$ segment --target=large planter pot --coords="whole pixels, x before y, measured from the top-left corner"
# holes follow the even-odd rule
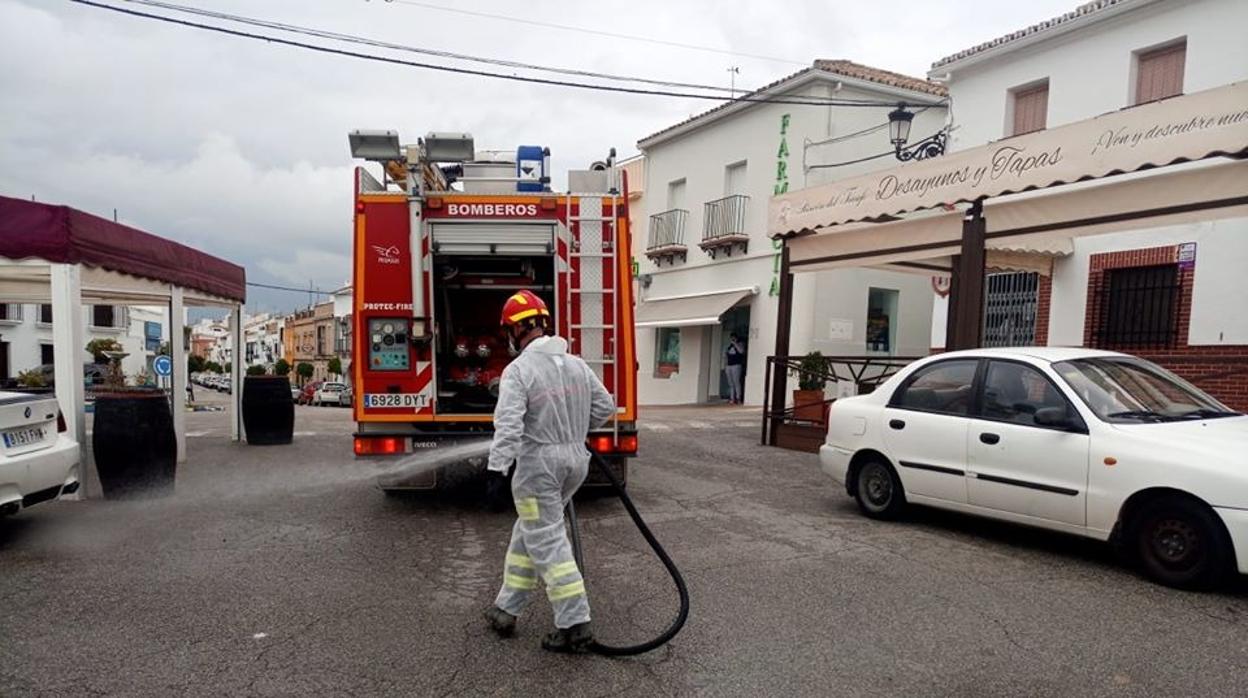
[[[283,376],[247,376],[244,380],[242,399],[242,411],[247,443],[254,445],[267,445],[288,444],[292,442],[294,421],[294,407],[289,379]]]
[[[824,404],[825,396],[823,390],[799,390],[793,390],[794,412],[794,419],[822,424],[824,420]]]
[[[95,397],[93,436],[93,454],[105,499],[126,499],[168,496],[174,493],[177,453],[176,440],[169,403],[163,391],[156,389],[135,388],[101,391]]]

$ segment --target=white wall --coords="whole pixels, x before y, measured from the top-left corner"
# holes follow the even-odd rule
[[[1248,4],[1240,0],[1175,0],[1158,2],[1023,49],[1010,52],[954,72],[948,82],[956,126],[951,137],[952,151],[979,146],[1006,136],[1008,90],[1046,78],[1049,82],[1048,129],[1123,108],[1131,104],[1133,53],[1186,36],[1187,42],[1184,93],[1192,93],[1248,78],[1248,42],[1243,39],[1244,26],[1248,26]]]
[[[128,309],[129,322],[126,326],[118,328],[99,328],[92,326],[90,306],[82,308],[86,342],[101,338],[111,338],[117,340],[129,355],[122,360],[122,368],[128,378],[143,372],[150,373],[149,362],[156,353],[145,348],[144,321],[152,321],[161,324],[161,341],[169,341],[167,309],[160,306],[133,306]],[[53,343],[52,324],[39,322],[39,304],[22,304],[22,319],[18,321],[0,321],[0,340],[9,343],[9,364],[11,377],[16,377],[20,372],[38,367],[42,364],[41,345]],[[85,342],[80,353],[80,359],[84,364],[92,361],[91,355],[85,350]]]
[[[917,274],[902,274],[863,268],[852,268],[830,273],[818,273],[816,295],[819,300],[808,317],[794,318],[794,325],[803,324],[814,330],[807,346],[828,355],[868,355],[865,341],[869,288],[897,290],[899,295],[895,343],[890,353],[895,356],[926,356],[929,352],[930,325],[932,316],[930,277]],[[849,329],[847,340],[841,338],[845,329]],[[839,338],[833,338],[834,323]]]
[[[897,163],[889,157],[854,166],[807,170],[803,164],[836,163],[890,150],[886,129],[845,141],[807,147],[807,143],[851,133],[886,122],[888,109],[759,104],[645,149],[645,188],[660,195],[645,197],[634,216],[633,256],[638,260],[641,274],[650,276],[650,288],[639,289],[639,300],[757,285],[759,293],[751,299],[745,393],[747,404],[762,404],[766,358],[774,352],[778,298],[768,293],[778,277],[775,248],[766,231],[766,208],[776,185],[783,115],[790,115],[786,133],[788,190],[792,191]],[[930,322],[930,283],[925,276],[847,270],[795,276],[790,354],[802,354],[813,348],[843,355],[862,355],[866,346],[818,346],[825,332],[824,316],[865,318],[869,285],[901,290],[904,321],[914,324],[901,332],[917,354],[925,354]],[[638,329],[639,394],[642,404],[686,404],[702,400],[719,362],[712,359],[705,368],[707,329],[686,327],[681,333],[681,374],[675,378],[654,378],[655,331]],[[726,167],[746,161],[745,190],[750,197],[745,223],[750,237],[748,253],[714,259],[698,247],[703,231],[703,204],[726,196]],[[659,266],[645,257],[649,216],[666,210],[668,183],[685,180],[687,261]],[[870,90],[830,77],[802,87],[792,94],[853,99],[917,100],[919,96],[882,87]],[[935,133],[945,121],[945,111],[934,107],[916,116],[912,133],[916,139]]]

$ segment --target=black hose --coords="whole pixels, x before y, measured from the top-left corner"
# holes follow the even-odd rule
[[[592,652],[606,656],[628,656],[646,653],[664,645],[677,635],[687,621],[689,610],[689,596],[687,586],[679,570],[666,551],[655,537],[631,501],[622,484],[598,454],[591,458],[611,485],[637,528],[670,574],[678,592],[680,608],[676,617],[666,630],[653,639],[635,645],[623,646],[613,646],[594,641],[589,648]],[[578,552],[581,548],[578,524],[574,507],[569,503],[568,511],[573,549]],[[579,566],[584,570],[584,563],[578,559]]]

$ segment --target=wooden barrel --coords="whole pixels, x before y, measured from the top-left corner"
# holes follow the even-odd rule
[[[95,463],[104,494],[107,499],[122,499],[160,497],[173,494],[175,485],[177,449],[171,410],[165,393],[157,389],[134,388],[111,390],[96,394],[92,443]]]
[[[290,383],[286,376],[247,376],[244,380],[242,403],[243,420],[247,443],[254,445],[290,444],[293,438],[294,412]]]

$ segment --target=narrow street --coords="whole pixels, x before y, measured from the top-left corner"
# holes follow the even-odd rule
[[[523,618],[518,637],[504,642],[485,632],[479,613],[493,599],[512,516],[486,512],[471,502],[386,497],[372,486],[372,472],[349,455],[350,418],[346,409],[300,407],[292,447],[251,447],[229,443],[224,413],[190,414],[191,455],[173,500],[146,503],[60,502],[0,522],[0,691],[2,695],[656,695],[1230,695],[1240,692],[1248,649],[1246,584],[1223,594],[1188,594],[1152,585],[1116,565],[1106,548],[1072,538],[924,510],[899,525],[869,521],[819,473],[813,456],[759,447],[755,409],[728,407],[645,410],[641,457],[632,469],[630,493],[689,580],[692,618],[673,643],[649,656],[628,660],[551,656],[537,646],[551,619],[543,603]],[[675,591],[614,498],[591,498],[580,503],[595,628],[603,641],[632,642],[656,633],[675,611]]]

